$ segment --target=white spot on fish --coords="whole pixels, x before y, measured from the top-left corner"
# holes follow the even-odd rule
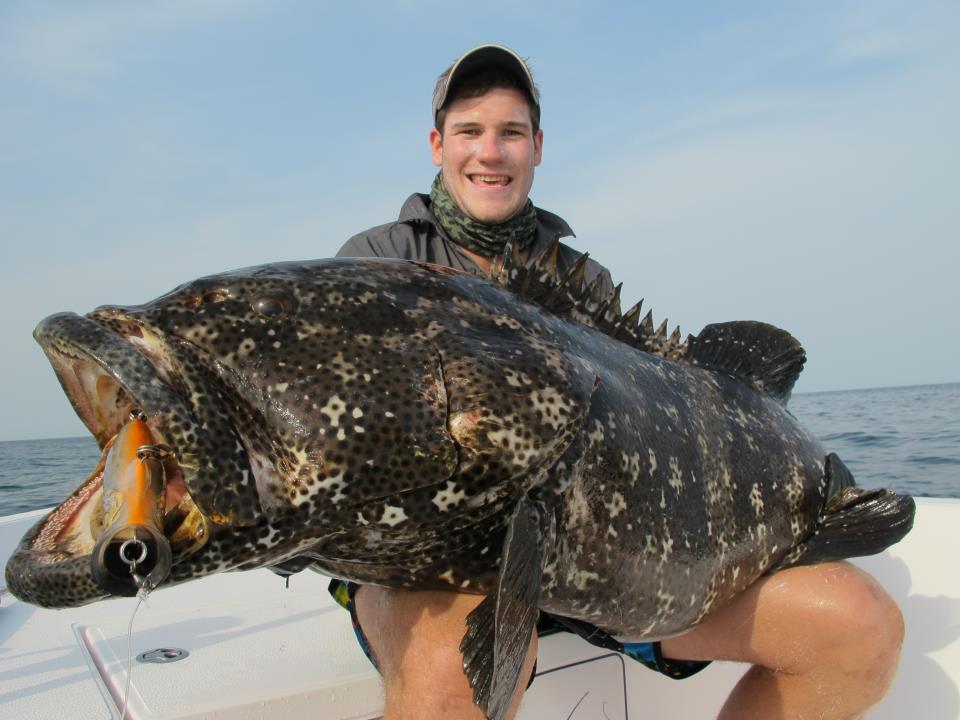
[[[759,485],[758,483],[753,483],[749,497],[751,504],[758,519],[762,516],[764,505]]]
[[[669,460],[670,472],[670,476],[668,480],[670,487],[679,493],[679,492],[683,485],[682,473],[679,466],[679,460],[675,457],[671,456]]]
[[[337,504],[346,497],[341,491],[346,485],[343,481],[344,474],[342,471],[337,474],[319,481],[317,485],[321,489],[330,491],[331,490],[335,491],[332,501]]]
[[[567,575],[567,582],[572,584],[579,590],[585,590],[588,584],[592,580],[599,580],[599,574],[585,570],[571,570]]]
[[[457,484],[451,481],[447,481],[445,488],[437,492],[432,501],[441,512],[445,512],[451,507],[455,507],[465,498],[466,494],[463,490],[457,490]]]
[[[237,353],[238,358],[243,358],[252,352],[256,349],[256,342],[251,338],[247,337],[242,340],[238,346]]]
[[[407,519],[407,517],[402,507],[398,506],[384,505],[384,511],[382,516],[378,522],[393,527]]]
[[[338,352],[332,359],[330,365],[333,369],[338,379],[345,384],[356,379],[358,375],[356,368],[343,356],[342,352]]]
[[[621,465],[623,473],[628,473],[631,479],[635,482],[639,481],[640,469],[640,456],[638,452],[634,452],[628,456],[626,452],[621,452]]]
[[[622,494],[616,491],[614,491],[609,502],[604,504],[610,514],[610,518],[613,519],[617,517],[627,506],[624,498]]]
[[[506,383],[512,387],[522,387],[524,383],[521,382],[519,374],[513,370],[507,369],[504,376]]]
[[[665,564],[669,559],[672,552],[673,542],[672,538],[668,536],[662,540],[662,553],[660,559],[661,564]]]
[[[513,330],[517,330],[521,328],[521,324],[513,317],[506,315],[500,315],[494,318],[495,324],[499,327],[505,326]]]
[[[676,597],[661,588],[657,592],[657,597],[658,601],[657,608],[657,618],[665,618],[671,613],[673,604],[676,600]]]
[[[597,445],[603,443],[605,435],[603,426],[598,419],[594,419],[594,430],[587,435],[592,444]]]
[[[330,424],[334,427],[338,427],[341,418],[346,411],[346,405],[343,400],[334,394],[321,409],[321,413],[329,418]]]

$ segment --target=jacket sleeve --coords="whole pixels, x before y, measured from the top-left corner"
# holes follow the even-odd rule
[[[372,228],[350,238],[337,253],[337,257],[378,257],[408,259],[415,259],[414,250],[415,239],[409,226],[404,223],[394,222]]]

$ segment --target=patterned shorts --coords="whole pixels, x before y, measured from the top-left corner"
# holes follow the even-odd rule
[[[705,668],[710,662],[676,660],[663,657],[660,642],[623,643],[601,630],[584,622],[541,613],[537,626],[538,635],[542,636],[560,631],[570,631],[594,645],[621,653],[641,663],[650,669],[674,679],[683,679],[691,676]],[[336,602],[349,611],[354,631],[362,650],[375,668],[380,669],[370,650],[368,642],[357,617],[354,598],[358,585],[352,582],[334,579],[330,582],[329,591]],[[530,683],[534,680],[532,673]]]

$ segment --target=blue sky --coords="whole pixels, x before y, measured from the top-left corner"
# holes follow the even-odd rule
[[[809,360],[796,390],[808,391],[960,381],[956,268],[960,262],[960,45],[960,3],[945,2],[659,3],[370,1],[365,3],[195,0],[160,2],[6,2],[0,8],[0,206],[2,329],[0,440],[85,434],[30,332],[50,312],[144,302],[191,278],[245,265],[333,255],[350,234],[394,218],[406,195],[427,189],[434,174],[427,146],[433,78],[463,50],[479,42],[502,41],[529,58],[543,94],[544,157],[531,196],[536,204],[564,215],[577,232],[576,245],[610,267],[628,302],[638,299],[687,333],[720,319],[761,319],[787,328],[806,346]]]

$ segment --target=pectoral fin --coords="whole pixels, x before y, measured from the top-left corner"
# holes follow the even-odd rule
[[[827,484],[827,497],[813,532],[805,541],[796,547],[775,566],[770,571],[792,566],[814,564],[877,554],[899,541],[912,529],[915,512],[914,498],[884,489],[864,489],[856,486],[852,475],[837,455],[831,453],[825,459],[825,477]]]
[[[518,505],[511,519],[505,539],[497,594],[486,598],[467,618],[467,631],[460,646],[464,660],[464,668],[474,694],[474,701],[490,720],[502,720],[508,711],[519,681],[537,619],[540,585],[550,529],[550,520],[547,510],[541,502],[525,497]]]

